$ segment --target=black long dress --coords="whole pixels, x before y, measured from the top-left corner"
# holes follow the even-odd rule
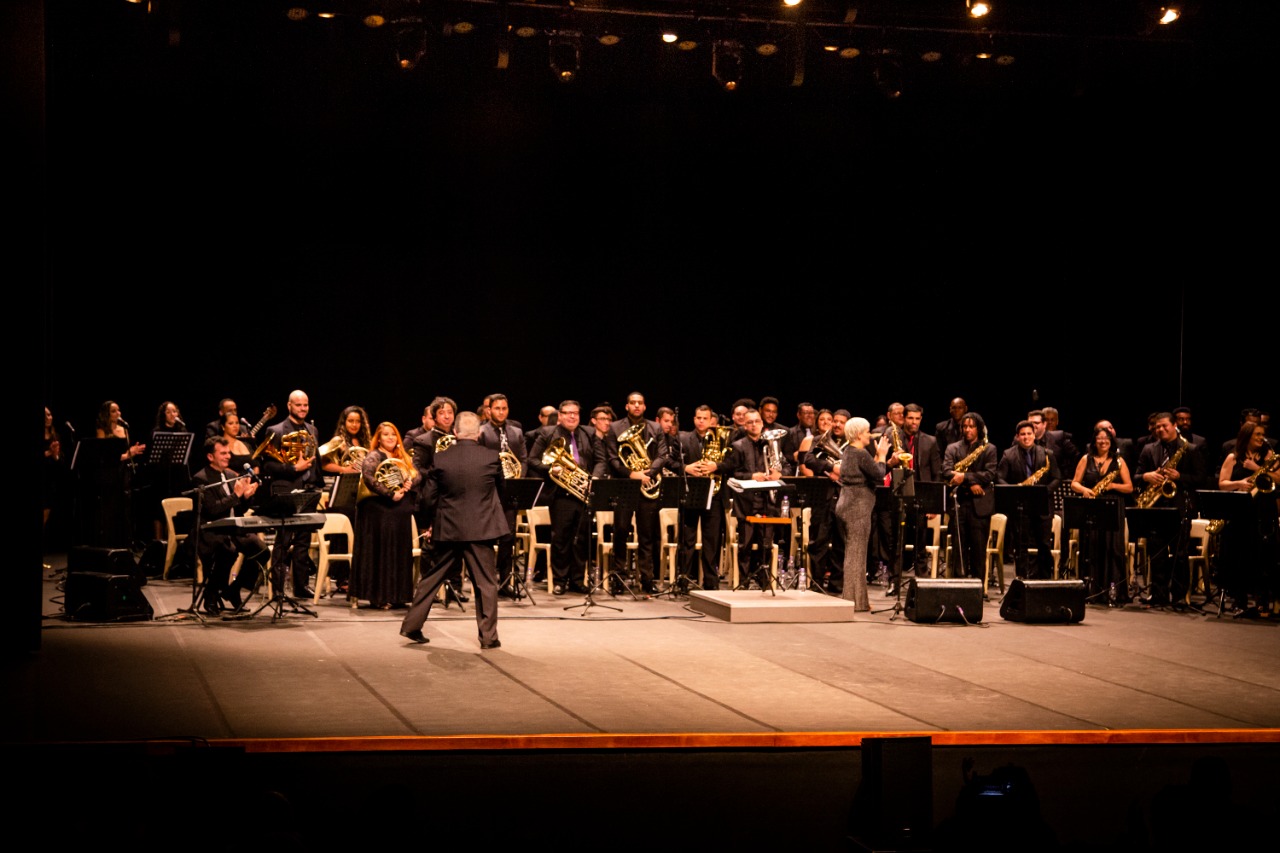
[[[400,606],[410,601],[413,595],[412,560],[413,539],[411,526],[415,503],[411,495],[396,502],[386,487],[377,482],[375,475],[378,467],[387,457],[383,451],[375,450],[368,454],[362,464],[362,477],[368,490],[373,494],[358,503],[353,565],[350,589],[353,598],[369,601],[375,608],[384,605]],[[412,488],[416,489],[422,477],[416,476]]]
[[[1102,602],[1110,602],[1110,585],[1115,584],[1115,604],[1122,604],[1130,600],[1126,567],[1124,519],[1124,499],[1122,494],[1106,490],[1097,499],[1110,503],[1113,508],[1117,525],[1115,530],[1096,533],[1081,530],[1081,557],[1087,559],[1089,575],[1087,580],[1089,597],[1102,593]],[[1117,459],[1112,459],[1105,472],[1100,470],[1095,459],[1089,455],[1080,485],[1091,490],[1104,476],[1121,463]]]
[[[1216,578],[1240,608],[1244,608],[1251,595],[1260,609],[1267,609],[1276,596],[1277,572],[1280,559],[1280,546],[1277,541],[1277,502],[1274,494],[1260,493],[1249,501],[1247,514],[1226,524],[1219,535],[1219,550],[1216,561]],[[1232,481],[1249,478],[1254,472],[1244,466],[1243,460],[1237,457],[1230,475]]]

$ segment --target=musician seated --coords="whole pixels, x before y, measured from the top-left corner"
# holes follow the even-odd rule
[[[239,516],[247,507],[259,488],[257,481],[247,474],[239,475],[228,469],[232,451],[225,437],[215,436],[206,440],[204,447],[209,464],[194,475],[193,479],[198,486],[207,486],[195,497],[202,502],[200,513],[202,528],[199,535],[198,554],[205,570],[204,610],[209,614],[219,614],[224,607],[237,612],[242,606],[241,591],[252,589],[266,564],[267,548],[258,534],[210,532],[205,525],[212,521]],[[238,555],[244,555],[245,561],[234,582],[229,580],[230,570]]]

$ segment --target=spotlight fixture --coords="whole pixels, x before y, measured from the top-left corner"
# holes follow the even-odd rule
[[[901,97],[903,89],[903,68],[900,55],[895,51],[886,49],[881,51],[874,68],[873,77],[877,88],[886,99],[896,100]]]
[[[563,83],[571,83],[576,79],[580,70],[581,54],[581,33],[577,31],[554,31],[551,35],[549,46],[549,65],[558,80]]]
[[[728,92],[736,91],[741,84],[743,75],[742,48],[741,43],[735,40],[715,40],[712,45],[712,75],[723,89]]]
[[[393,39],[397,65],[401,70],[410,71],[416,67],[426,53],[426,34],[424,29],[411,27],[402,27],[395,32]]]
[[[992,10],[992,4],[987,0],[966,0],[966,6],[970,17],[976,19],[986,17]]]
[[[1181,11],[1179,6],[1166,6],[1159,9],[1158,23],[1162,25],[1167,25],[1173,23],[1181,17]]]

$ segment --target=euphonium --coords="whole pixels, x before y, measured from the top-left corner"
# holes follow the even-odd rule
[[[647,449],[652,439],[641,439],[647,425],[645,421],[630,427],[618,436],[619,457],[625,467],[634,472],[647,472],[651,466],[651,459]],[[656,477],[652,478],[647,488],[642,486],[641,493],[647,499],[658,499],[662,476],[659,472]]]
[[[729,427],[712,427],[708,432],[708,440],[703,449],[701,460],[718,466],[724,459],[731,448],[729,441],[732,431]],[[712,495],[717,494],[721,486],[721,475],[712,473],[710,477],[712,481]]]
[[[1177,485],[1175,481],[1165,478],[1161,483],[1148,485],[1136,499],[1136,506],[1143,509],[1150,508],[1162,497],[1167,498],[1173,498],[1177,492]],[[1189,446],[1189,442],[1185,438],[1181,438],[1178,448],[1168,460],[1161,466],[1160,471],[1174,471]]]
[[[980,457],[988,445],[988,438],[985,426],[982,439],[972,451],[954,464],[952,471],[962,473],[967,472],[968,468]]]
[[[847,442],[840,444],[836,443],[832,434],[832,430],[828,429],[814,437],[812,447],[815,452],[821,452],[838,464],[842,457],[843,449],[847,446]]]
[[[590,481],[590,475],[574,461],[563,437],[557,437],[549,444],[541,458],[541,463],[548,468],[548,473],[552,481],[585,503],[587,502],[587,492]]]
[[[522,466],[519,460],[511,450],[506,434],[505,426],[499,429],[500,443],[499,456],[504,478],[509,479],[516,479],[521,477],[522,471]]]
[[[774,470],[783,471],[783,456],[780,445],[781,439],[787,435],[787,430],[778,428],[764,431],[760,436],[764,441],[764,461],[766,473]]]
[[[1260,493],[1269,494],[1274,491],[1274,476],[1280,468],[1280,457],[1272,449],[1263,460],[1261,467],[1247,479],[1250,486],[1250,495],[1255,496]]]

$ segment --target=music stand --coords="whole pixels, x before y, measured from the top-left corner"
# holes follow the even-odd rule
[[[663,508],[674,508],[678,510],[674,533],[676,537],[677,547],[677,580],[655,596],[670,595],[674,597],[687,594],[690,585],[702,588],[698,582],[689,577],[679,574],[679,567],[683,562],[685,556],[679,545],[682,540],[681,531],[686,511],[699,513],[711,510],[713,502],[712,493],[712,480],[708,477],[693,477],[664,478],[659,499]],[[695,519],[694,524],[700,524],[700,520]],[[704,543],[704,547],[708,547],[708,543]]]
[[[534,507],[545,483],[541,478],[514,478],[505,480],[500,491],[500,501],[504,509],[518,513]],[[527,582],[526,572],[518,571],[513,554],[511,574],[501,588],[509,586],[514,600],[519,601],[523,596],[528,596],[530,603],[536,606]],[[530,555],[526,553],[525,557],[526,565]]]
[[[273,483],[271,494],[258,508],[258,515],[273,518],[286,519],[299,514],[316,512],[322,493],[316,489],[292,490],[288,483]],[[272,621],[282,617],[286,608],[291,612],[318,617],[317,613],[301,603],[295,598],[284,593],[286,569],[276,557],[274,543],[271,561],[272,581],[272,598],[258,607],[251,615],[252,618],[269,606],[273,612]],[[278,541],[279,535],[278,530],[276,536]]]
[[[1196,505],[1202,518],[1221,520],[1226,528],[1233,522],[1247,522],[1255,519],[1253,499],[1247,491],[1196,490]],[[1226,585],[1219,582],[1216,606],[1216,615],[1219,619],[1225,606]],[[1209,592],[1208,553],[1205,557],[1204,581],[1206,586],[1206,606],[1213,597]],[[1188,576],[1187,601],[1189,601],[1192,578]],[[1237,602],[1242,614],[1246,608]]]
[[[792,516],[803,526],[803,511],[808,507],[811,511],[811,520],[819,507],[826,508],[836,484],[824,475],[817,477],[784,477],[783,481],[789,488],[793,488],[792,496],[794,501],[791,505]],[[807,588],[816,584],[825,594],[826,590],[814,575],[809,553],[805,549],[800,555],[807,577]]]
[[[159,430],[152,432],[146,452],[148,465],[182,465],[185,469],[189,464],[189,458],[195,433],[187,432],[174,432]]]
[[[1125,508],[1125,519],[1128,525],[1130,538],[1134,540],[1145,537],[1148,541],[1147,556],[1147,584],[1150,591],[1152,579],[1150,575],[1151,563],[1151,541],[1163,544],[1167,557],[1173,558],[1182,522],[1182,510],[1177,507]],[[1170,587],[1170,604],[1172,604],[1172,591]]]
[[[93,546],[126,547],[131,544],[133,524],[121,459],[130,446],[124,438],[112,437],[79,440],[72,455],[71,470],[76,476],[77,524],[80,542]]]
[[[1092,537],[1108,533],[1118,532],[1121,528],[1120,519],[1115,502],[1110,499],[1100,498],[1069,497],[1063,500],[1064,514],[1063,527],[1069,529],[1077,529],[1081,530],[1080,547],[1081,560],[1088,569],[1078,574],[1091,579],[1095,576],[1092,564],[1093,543],[1097,541]],[[1109,588],[1104,586],[1088,595],[1087,601],[1107,593]],[[1091,547],[1085,548],[1086,534]]]
[[[591,480],[586,502],[587,512],[583,519],[595,530],[595,513],[602,511],[612,511],[616,522],[619,513],[633,513],[640,499],[641,486],[639,480],[610,478]],[[607,580],[601,576],[596,558],[597,548],[589,548],[587,557],[589,579],[588,590],[582,604],[563,607],[564,611],[583,607],[582,617],[586,615],[594,605],[621,612],[622,608],[599,604],[594,598],[595,592],[603,587]],[[616,576],[621,584],[631,592],[626,580],[615,570],[610,573],[610,577]],[[633,599],[640,600],[632,591]]]
[[[329,495],[327,506],[330,510],[353,510],[357,507],[359,488],[362,475],[357,473],[340,473],[335,476]]]
[[[1004,514],[1007,518],[1016,520],[1017,534],[1014,539],[1015,553],[1015,570],[1020,557],[1023,561],[1029,578],[1031,571],[1030,559],[1028,552],[1025,520],[1030,516],[1033,522],[1039,524],[1044,517],[1050,514],[1051,496],[1048,487],[1037,483],[1029,485],[1009,484],[997,484],[995,488],[996,511]]]

